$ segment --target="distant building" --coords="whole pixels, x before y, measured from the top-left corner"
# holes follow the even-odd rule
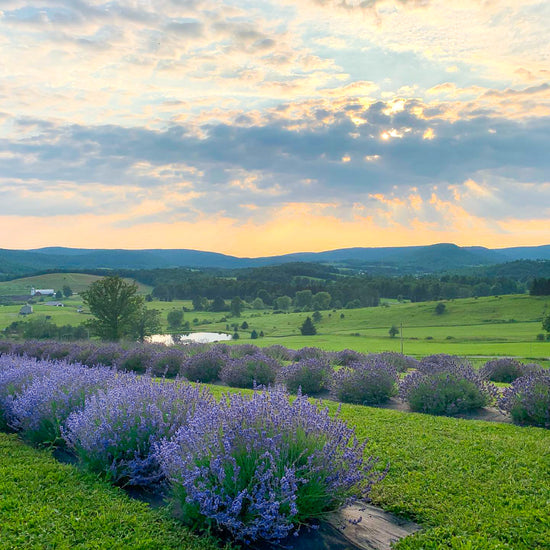
[[[31,289],[31,296],[55,296],[55,290],[53,289],[35,289],[33,286]]]
[[[64,304],[62,302],[56,301],[47,301],[49,302],[45,302],[44,305],[48,306],[63,307],[64,307]]]
[[[31,305],[27,304],[23,306],[22,306],[19,312],[19,315],[28,315],[33,313],[33,308]]]

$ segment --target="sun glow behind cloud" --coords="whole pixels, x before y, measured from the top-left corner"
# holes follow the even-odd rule
[[[320,0],[237,2],[214,1],[137,3],[130,0],[77,2],[8,0],[0,13],[0,69],[6,77],[0,86],[0,225],[5,249],[57,245],[100,247],[187,247],[250,255],[357,246],[416,244],[442,241],[493,246],[548,243],[547,221],[550,216],[550,71],[547,66],[550,5],[540,1],[466,2],[378,0],[372,2]]]

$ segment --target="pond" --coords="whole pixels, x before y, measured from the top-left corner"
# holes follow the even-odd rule
[[[205,343],[210,343],[222,341],[227,341],[232,339],[231,334],[208,332],[193,332],[195,333],[179,334],[159,334],[150,336],[146,338],[146,341],[150,343],[160,343],[168,346],[176,344]]]

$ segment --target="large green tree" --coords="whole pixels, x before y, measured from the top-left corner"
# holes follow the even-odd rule
[[[121,277],[113,276],[100,279],[91,284],[88,289],[82,293],[83,301],[89,308],[94,318],[88,322],[88,326],[96,335],[105,340],[112,341],[118,341],[124,336],[131,334],[133,328],[143,309],[144,299],[138,293],[138,287],[136,283],[127,283]]]

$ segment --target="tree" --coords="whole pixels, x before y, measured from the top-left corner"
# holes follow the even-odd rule
[[[308,309],[311,307],[312,299],[312,291],[308,289],[307,290],[297,291],[295,295],[294,304],[296,308],[303,309]]]
[[[57,292],[56,290],[55,297],[57,300],[61,300],[63,298],[63,294],[62,291],[58,290]]]
[[[252,330],[251,335],[251,339],[256,339],[258,338],[258,334],[256,330]]]
[[[72,296],[73,292],[71,288],[67,285],[63,285],[62,290],[64,296],[68,298],[68,297]]]
[[[315,327],[310,317],[308,315],[305,320],[300,329],[302,335],[315,335],[317,332]]]
[[[90,310],[95,319],[88,321],[89,328],[97,335],[104,340],[117,341],[131,332],[133,324],[142,312],[144,298],[138,294],[138,287],[136,283],[128,283],[118,276],[113,276],[100,279],[91,284],[88,289],[82,293],[83,300]]]
[[[322,314],[318,311],[315,311],[312,317],[314,322],[316,323],[320,322],[322,318]]]
[[[543,320],[542,326],[543,330],[544,330],[550,334],[550,314],[548,314]]]
[[[168,324],[170,328],[175,329],[179,328],[183,321],[184,315],[182,310],[173,310],[167,313],[167,318]]]
[[[393,324],[389,330],[389,334],[391,338],[395,338],[396,335],[399,334],[399,329],[394,325]]]
[[[227,306],[223,298],[219,297],[215,297],[211,305],[211,310],[215,312],[220,312],[225,311],[227,310]]]
[[[291,308],[292,300],[290,297],[285,295],[286,296],[281,296],[276,298],[274,304],[275,302],[275,309],[280,310],[286,311]]]
[[[161,332],[160,311],[153,309],[149,309],[144,306],[143,305],[131,323],[129,334],[141,342],[144,342],[146,337]]]
[[[245,321],[244,320],[240,327],[243,330],[245,330],[249,328],[249,326],[247,322]]]
[[[439,315],[441,315],[445,312],[446,308],[445,304],[441,302],[440,302],[436,305],[435,309],[435,313]]]
[[[328,292],[322,291],[313,295],[311,306],[313,310],[326,310],[329,308],[332,298]]]
[[[240,317],[242,309],[244,308],[244,303],[242,299],[238,296],[236,296],[232,299],[230,309],[232,315],[236,317]]]
[[[265,306],[264,301],[260,298],[258,297],[254,299],[252,303],[252,308],[258,310],[266,309],[265,308]]]

